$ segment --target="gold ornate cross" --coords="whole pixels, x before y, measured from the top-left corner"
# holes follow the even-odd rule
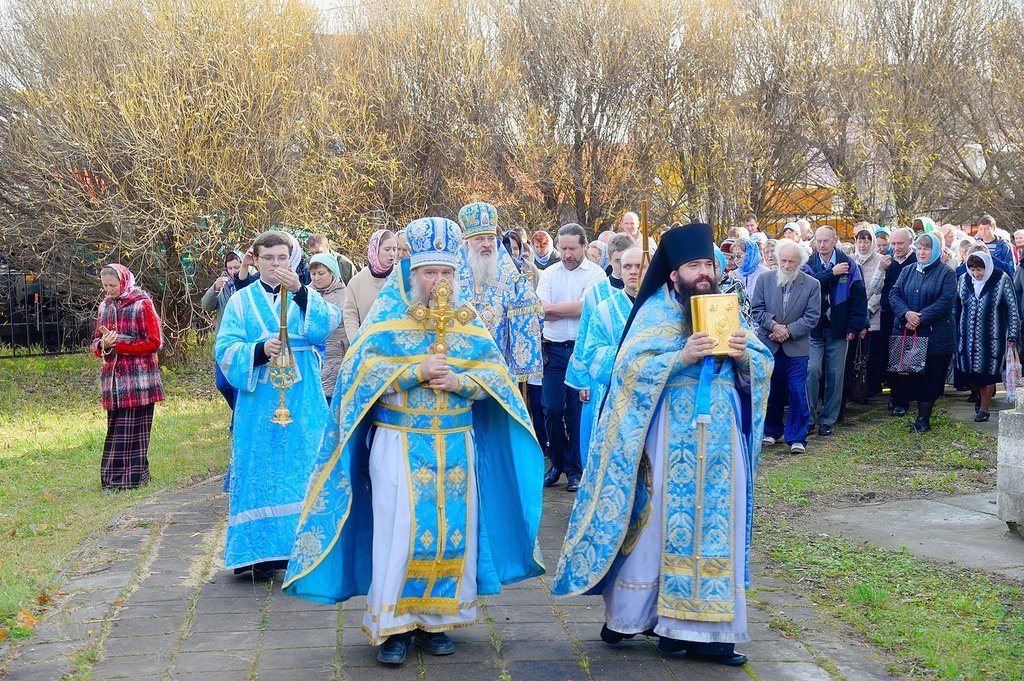
[[[450,348],[446,341],[446,334],[448,329],[453,327],[456,321],[463,324],[467,323],[473,319],[476,315],[475,311],[466,304],[456,309],[449,302],[453,292],[450,282],[446,279],[440,279],[434,288],[435,299],[429,306],[421,303],[411,306],[408,311],[408,315],[415,321],[423,323],[428,329],[432,327],[436,334],[436,340],[430,347],[431,352],[438,354],[447,354]]]

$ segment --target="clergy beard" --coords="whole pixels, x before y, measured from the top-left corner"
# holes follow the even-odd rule
[[[691,283],[680,280],[674,284],[674,288],[675,296],[682,309],[684,324],[690,325],[690,299],[696,295],[702,295],[717,294],[720,292],[717,284],[709,277],[702,277],[696,281]],[[696,287],[700,281],[704,281],[710,284],[709,290],[702,290]]]
[[[776,282],[779,287],[783,287],[792,284],[800,273],[798,269],[790,273],[785,272],[780,269],[775,272]]]
[[[414,274],[411,279],[410,288],[410,298],[413,304],[422,304],[427,305],[431,298],[432,289],[429,291],[425,289],[419,277]],[[450,305],[458,296],[459,289],[457,277],[455,277],[449,282],[452,290],[452,295],[449,301]]]
[[[485,284],[497,278],[498,268],[498,259],[496,251],[488,256],[484,257],[470,251],[467,255],[468,262],[472,272],[474,284]]]

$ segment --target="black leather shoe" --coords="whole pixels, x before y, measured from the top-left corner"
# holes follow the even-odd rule
[[[931,428],[929,420],[919,416],[914,423],[910,428],[910,433],[923,433],[931,430]]]
[[[543,479],[543,487],[551,487],[558,483],[561,477],[562,473],[554,468],[550,468],[545,475]]]
[[[600,633],[600,637],[602,641],[611,646],[615,646],[625,640],[634,638],[635,634],[625,634],[609,629],[606,624],[603,625]]]
[[[412,639],[412,633],[396,634],[389,637],[380,648],[377,655],[377,660],[383,664],[396,665],[400,665],[405,662],[409,646]]]
[[[907,413],[907,407],[901,406],[895,406],[892,411],[892,415],[895,417],[904,417]]]
[[[695,659],[735,667],[743,666],[748,660],[746,656],[735,652],[733,643],[701,643],[693,642],[687,644],[687,659]]]
[[[986,422],[990,420],[990,413],[978,410],[978,413],[974,419],[975,422]]]
[[[833,431],[832,427],[828,425],[823,424],[818,427],[818,435],[827,437],[832,435]]]
[[[566,489],[567,492],[577,492],[580,486],[580,480],[571,478],[568,481]]]
[[[658,651],[664,656],[668,657],[681,658],[687,656],[687,642],[666,637],[660,637],[658,644]]]
[[[443,632],[432,633],[421,630],[416,630],[413,637],[414,643],[420,648],[429,654],[435,656],[443,656],[455,653],[455,643]]]

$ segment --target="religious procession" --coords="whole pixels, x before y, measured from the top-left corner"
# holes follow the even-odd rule
[[[0,679],[7,681],[437,681],[749,681],[1024,681],[1024,395],[1019,351],[1024,335],[1024,187],[1016,169],[1024,160],[1024,4],[994,0],[727,0],[580,0],[327,2],[323,0],[0,0],[0,556]]]

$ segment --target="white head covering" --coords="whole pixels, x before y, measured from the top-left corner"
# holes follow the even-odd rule
[[[985,250],[967,254],[967,260],[975,256],[983,260],[985,264],[983,278],[980,280],[975,279],[968,269],[967,277],[970,277],[973,287],[975,297],[980,298],[981,294],[983,288],[994,272],[994,264],[990,253]]]
[[[300,245],[297,239],[292,234],[285,232],[291,242],[291,259],[290,266],[293,271],[296,271],[303,257],[303,253]]]

